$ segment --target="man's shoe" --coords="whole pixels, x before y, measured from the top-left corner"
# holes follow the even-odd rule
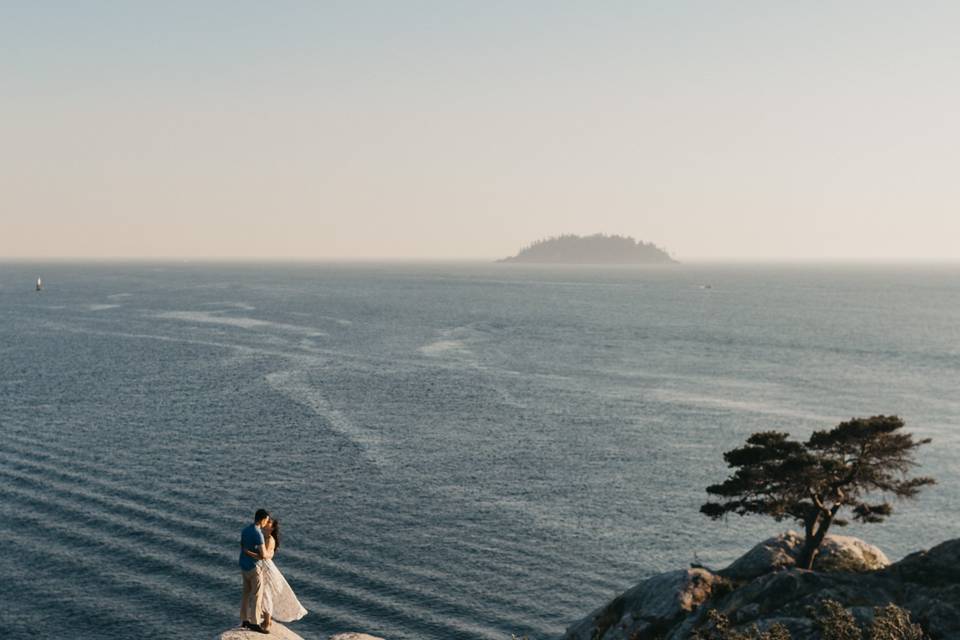
[[[264,634],[269,634],[270,632],[262,627],[258,624],[252,624],[252,622],[248,628],[253,631]]]
[[[250,628],[252,624],[248,621],[247,620],[243,620],[241,623],[241,627],[244,628]]]

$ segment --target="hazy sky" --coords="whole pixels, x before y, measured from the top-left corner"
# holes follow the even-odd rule
[[[960,204],[960,4],[953,2],[600,1],[446,0],[226,2],[9,0],[0,3],[0,257],[105,257],[491,258],[510,254],[532,239],[560,233],[618,232],[658,243],[679,258],[959,258]]]

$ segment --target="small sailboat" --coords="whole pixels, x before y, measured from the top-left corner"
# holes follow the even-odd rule
[[[43,282],[41,277],[38,277],[36,283],[36,291],[39,291],[38,292],[43,290]]]

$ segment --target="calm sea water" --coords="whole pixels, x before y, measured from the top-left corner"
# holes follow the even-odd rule
[[[511,265],[372,265],[24,264],[0,264],[0,603],[4,638],[206,638],[237,622],[240,579],[236,565],[238,534],[257,507],[266,506],[284,522],[285,537],[276,561],[311,614],[293,627],[309,639],[351,629],[398,639],[504,639],[512,633],[547,639],[641,577],[696,561],[720,566],[783,525],[756,518],[714,523],[698,515],[704,487],[726,476],[720,455],[757,429],[784,429],[802,436],[855,415],[895,413],[936,443],[921,452],[922,469],[941,481],[885,524],[851,530],[897,556],[960,534],[960,430],[960,267],[830,267],[684,266],[664,268],[570,268]],[[38,274],[48,283],[43,293],[31,291]]]

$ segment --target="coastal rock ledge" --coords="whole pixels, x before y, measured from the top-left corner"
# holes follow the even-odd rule
[[[656,575],[644,580],[567,629],[562,640],[686,640],[707,622],[710,609],[725,615],[739,632],[745,631],[755,624],[762,630],[777,622],[787,627],[794,640],[820,640],[821,634],[808,612],[826,598],[840,603],[861,620],[871,620],[874,608],[892,603],[906,610],[933,640],[960,639],[960,539],[947,541],[927,551],[917,552],[891,565],[881,550],[853,537],[829,535],[813,572],[795,568],[802,538],[792,531],[762,542],[724,569],[714,571],[700,566]]]
[[[271,640],[304,640],[301,636],[293,632],[285,626],[275,622],[271,627],[270,634],[266,635],[239,627],[228,630],[222,633],[218,638],[220,640],[263,640],[268,637]],[[366,634],[350,632],[352,633],[343,633],[332,636],[329,640],[384,640],[384,639]]]
[[[303,638],[286,627],[279,623],[274,622],[271,627],[269,635],[256,632],[240,627],[233,628],[224,632],[219,636],[219,640],[261,640],[268,638],[279,640],[303,640]]]

